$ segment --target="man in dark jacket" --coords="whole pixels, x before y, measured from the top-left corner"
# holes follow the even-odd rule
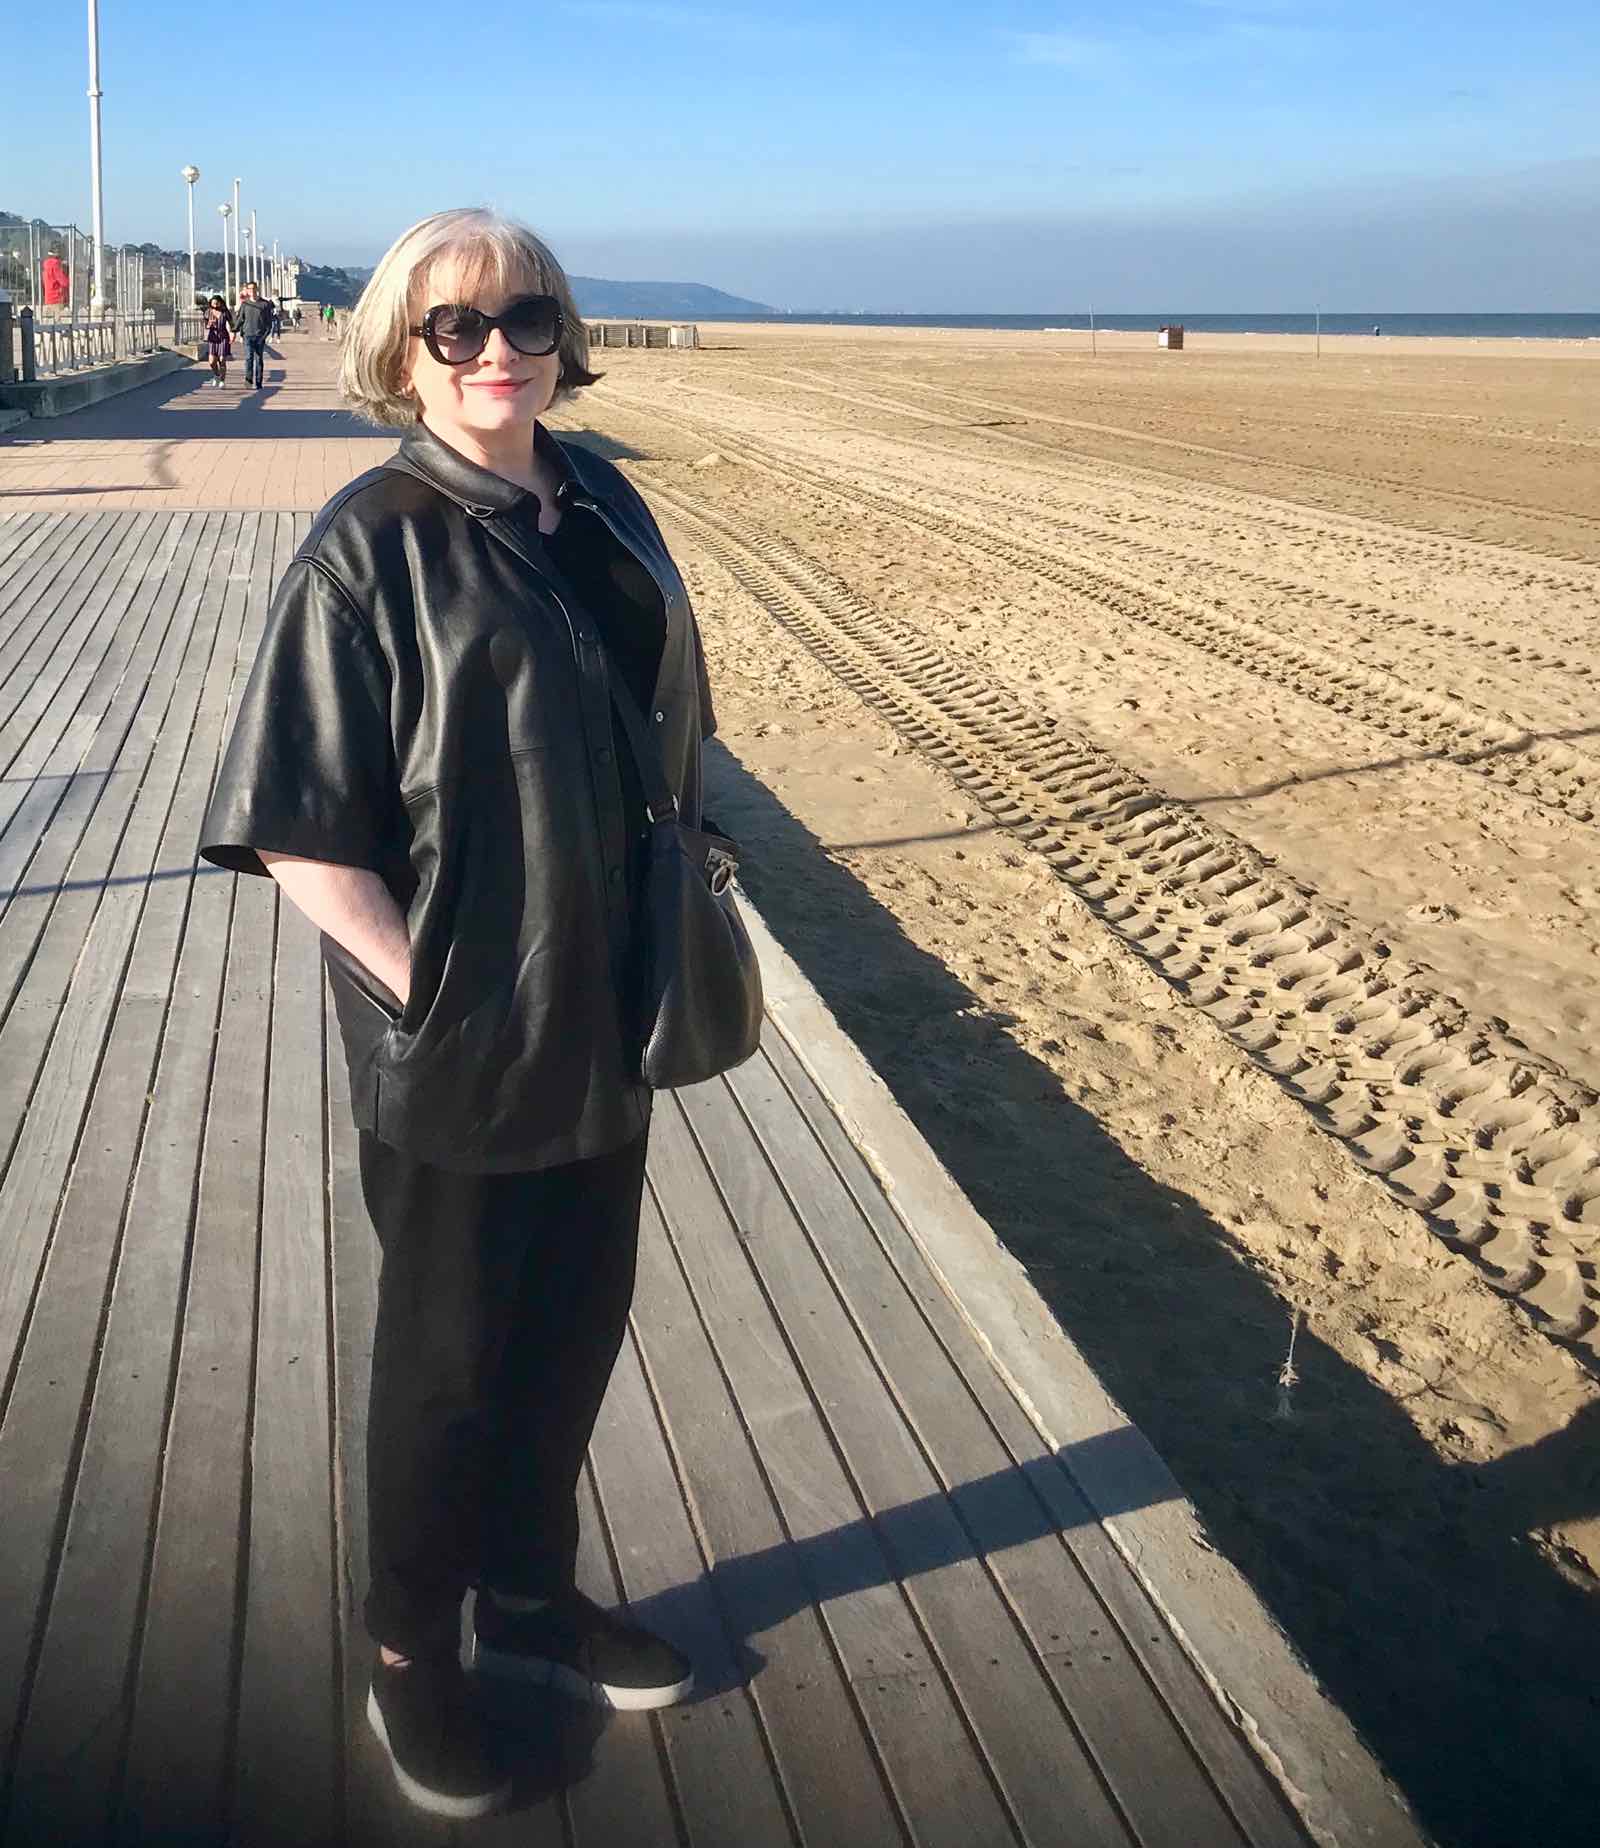
[[[236,323],[245,343],[246,386],[260,389],[264,384],[264,362],[267,338],[271,330],[275,306],[270,300],[262,299],[255,283],[245,283],[237,313]]]

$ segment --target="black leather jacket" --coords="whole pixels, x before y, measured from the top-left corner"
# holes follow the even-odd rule
[[[329,938],[323,942],[348,1059],[354,1122],[418,1159],[463,1171],[533,1170],[617,1149],[647,1127],[650,1095],[637,1078],[636,1023],[627,1016],[633,942],[626,871],[629,848],[611,718],[608,669],[594,621],[546,554],[537,534],[538,498],[465,459],[420,425],[389,463],[360,477],[329,501],[280,582],[202,833],[202,853],[224,868],[264,874],[258,848],[377,870],[406,911],[412,947],[411,991],[404,1006]],[[701,740],[714,729],[700,640],[684,587],[646,504],[611,463],[538,427],[537,442],[562,476],[563,518],[603,522],[613,578],[659,611],[664,638],[652,711],[667,777],[691,826],[701,818]]]

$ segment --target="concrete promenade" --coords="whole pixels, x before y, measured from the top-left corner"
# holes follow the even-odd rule
[[[390,449],[335,408],[332,345],[302,334],[277,346],[264,394],[213,391],[201,369],[0,444],[0,1839],[10,1843],[519,1843],[535,1848],[905,1848],[1304,1848],[1307,1841],[1412,1848],[1421,1840],[1364,1749],[1201,1533],[1177,1484],[1103,1390],[789,960],[753,919],[770,989],[765,1051],[731,1078],[659,1102],[636,1309],[584,1479],[586,1589],[630,1604],[693,1652],[702,1686],[690,1704],[660,1715],[608,1716],[526,1693],[499,1707],[520,1763],[516,1808],[470,1828],[435,1827],[399,1803],[362,1715],[371,1652],[359,1629],[365,1525],[361,1451],[376,1256],[359,1198],[341,1058],[310,929],[269,884],[195,866],[195,842],[223,739],[279,573],[324,497]]]
[[[245,391],[242,343],[237,342],[225,389],[216,390],[202,364],[64,419],[27,423],[0,442],[0,507],[9,512],[125,508],[146,511],[199,508],[315,510],[343,483],[390,452],[394,444],[340,409],[333,385],[339,347],[318,333],[300,332],[269,343],[265,390]]]

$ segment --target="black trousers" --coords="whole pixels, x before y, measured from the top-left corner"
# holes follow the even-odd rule
[[[370,1392],[367,1446],[370,1578],[364,1621],[374,1640],[407,1654],[455,1644],[466,1587],[484,1583],[509,1594],[544,1597],[572,1585],[578,1532],[575,1491],[592,1430],[623,1338],[633,1290],[647,1136],[612,1154],[547,1170],[507,1174],[460,1174],[425,1165],[362,1131],[359,1160],[366,1203],[382,1250]]]

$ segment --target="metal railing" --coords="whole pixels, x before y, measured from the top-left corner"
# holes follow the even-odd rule
[[[28,307],[0,318],[8,322],[10,378],[27,384],[42,376],[56,376],[155,352],[159,349],[161,331],[155,310],[92,321],[48,318],[49,310],[36,317]],[[199,316],[182,317],[198,324]]]

